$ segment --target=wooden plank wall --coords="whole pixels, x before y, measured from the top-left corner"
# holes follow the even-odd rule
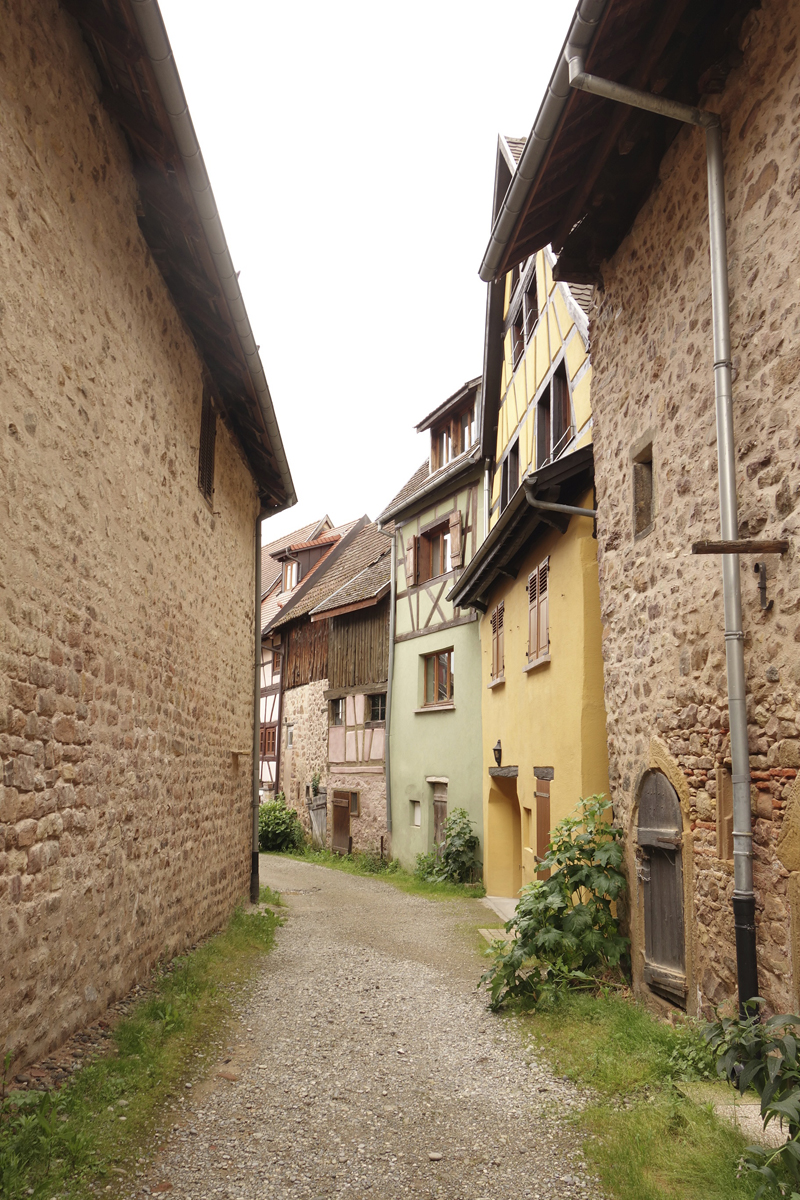
[[[285,688],[289,689],[327,678],[328,669],[328,646],[330,621],[323,621],[312,623],[308,619],[289,628],[285,672]]]
[[[329,685],[331,689],[383,683],[388,680],[389,634],[389,607],[388,598],[379,603],[376,607],[333,618],[325,624],[331,627],[328,657]]]

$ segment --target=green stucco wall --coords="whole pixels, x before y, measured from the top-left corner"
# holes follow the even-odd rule
[[[406,870],[414,867],[417,854],[429,851],[433,845],[433,785],[426,782],[429,777],[448,779],[448,814],[456,807],[466,808],[482,840],[481,661],[479,622],[473,622],[438,631],[396,644],[391,725],[392,852]],[[453,646],[454,711],[414,712],[422,706],[421,656]],[[413,825],[413,801],[421,802],[421,827]]]

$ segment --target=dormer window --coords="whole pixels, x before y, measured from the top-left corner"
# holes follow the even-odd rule
[[[298,562],[293,560],[288,560],[283,563],[283,574],[282,591],[286,592],[291,590],[297,585],[298,579]]]
[[[477,428],[475,402],[452,414],[443,422],[431,429],[431,471],[437,471],[471,448],[477,440]]]

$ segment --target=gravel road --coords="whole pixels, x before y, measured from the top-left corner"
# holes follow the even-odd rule
[[[160,1153],[129,1195],[169,1193],[184,1200],[205,1200],[215,1196],[256,1200],[334,1196],[440,1197],[444,1200],[599,1197],[599,1188],[584,1166],[579,1139],[568,1115],[582,1104],[581,1092],[534,1060],[508,1022],[489,1013],[475,985],[482,968],[477,927],[501,924],[478,900],[440,901],[406,895],[386,883],[273,856],[261,856],[261,881],[280,891],[289,910],[254,992],[241,1005],[240,1024],[221,1053],[214,1075],[189,1089]]]

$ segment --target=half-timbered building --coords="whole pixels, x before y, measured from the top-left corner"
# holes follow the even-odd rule
[[[545,854],[553,826],[585,796],[608,791],[600,616],[594,524],[592,429],[590,398],[591,373],[586,305],[591,291],[554,281],[552,255],[544,248],[489,287],[484,370],[481,458],[492,465],[489,534],[449,594],[455,603],[480,613],[483,766],[484,880],[489,896],[514,898],[523,885],[537,879],[537,860]],[[525,141],[501,137],[498,144],[495,204],[498,208],[516,170]]]
[[[793,1011],[800,993],[800,664],[797,459],[800,350],[797,165],[800,11],[798,0],[751,2],[599,0],[579,7],[557,61],[521,165],[499,209],[480,273],[497,290],[510,272],[547,244],[556,249],[559,280],[595,284],[591,312],[593,440],[610,779],[615,819],[626,833],[634,987],[653,1003],[703,1009],[758,993],[777,1011]]]
[[[337,556],[324,558],[309,586],[274,616],[265,629],[265,636],[280,653],[280,723],[277,728],[278,784],[316,842],[346,854],[350,850],[386,851],[385,725],[388,678],[391,540],[365,517],[354,524],[340,542]]]
[[[379,517],[381,524],[395,523],[394,655],[391,692],[389,785],[391,794],[392,854],[406,867],[413,868],[417,855],[441,843],[448,808],[465,808],[482,835],[480,731],[480,643],[476,611],[455,606],[446,596],[480,544],[487,520],[479,430],[481,411],[481,379],[467,382],[418,424],[417,430],[430,437],[430,455]]]

